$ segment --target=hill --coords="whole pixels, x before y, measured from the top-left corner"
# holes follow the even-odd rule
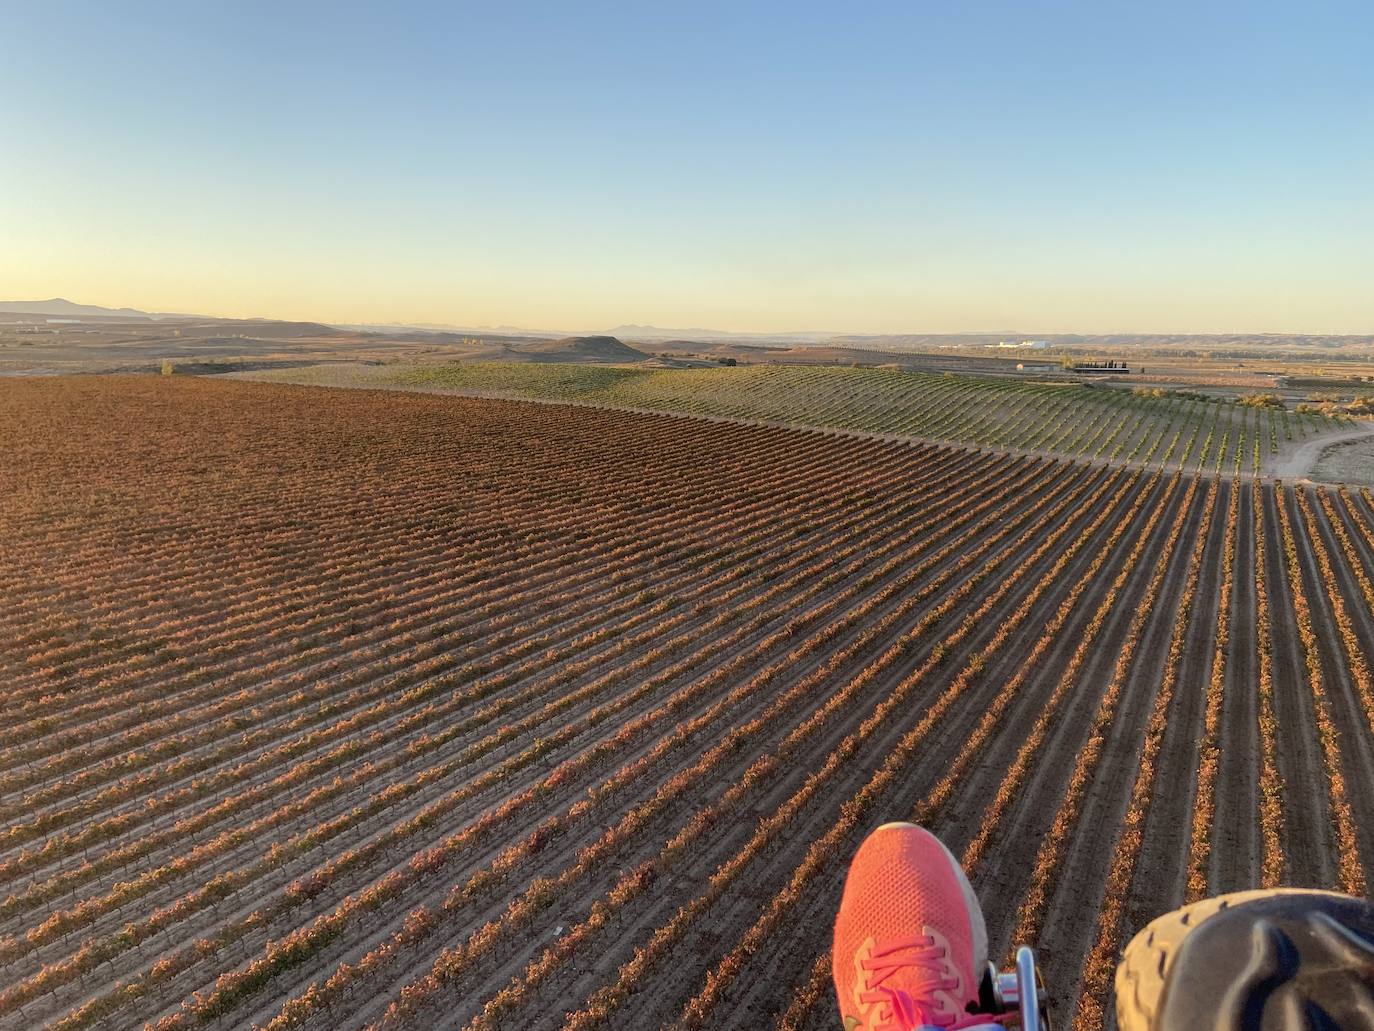
[[[148,316],[147,312],[129,308],[121,308],[115,309],[92,305],[79,304],[62,298],[53,298],[49,300],[0,302],[0,311],[18,313],[44,315],[55,317],[100,316]]]
[[[650,355],[626,344],[612,336],[576,336],[556,340],[522,343],[509,347],[514,354],[538,361],[587,361],[610,362],[638,362],[648,360]]]
[[[359,333],[342,332],[335,328],[321,323],[250,319],[208,319],[202,322],[176,327],[177,334],[181,337],[218,337],[248,340],[308,338],[329,338],[339,340],[360,339]]]

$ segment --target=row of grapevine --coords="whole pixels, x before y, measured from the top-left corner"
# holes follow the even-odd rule
[[[0,668],[8,704],[0,715],[0,1029],[229,1024],[288,1029],[537,1026],[730,1026],[740,1019],[798,1029],[831,1026],[828,925],[849,852],[873,824],[906,817],[933,827],[963,856],[988,911],[994,956],[1019,938],[1042,938],[1048,972],[1081,1029],[1103,1025],[1113,955],[1148,908],[1234,884],[1313,878],[1356,889],[1368,882],[1365,781],[1374,776],[1374,499],[1363,492],[1245,482],[1286,447],[1336,424],[1170,395],[874,370],[525,370],[512,388],[502,368],[471,368],[457,390],[560,392],[552,404],[172,378],[6,382],[0,427],[16,448],[0,455]],[[1339,846],[1335,863],[1306,847],[1309,826]],[[112,451],[104,426],[126,423],[129,447]],[[812,418],[848,433],[779,427]],[[972,441],[973,451],[915,439]]]
[[[1186,899],[1191,902],[1206,897],[1209,886],[1208,867],[1212,850],[1212,833],[1215,808],[1215,786],[1219,760],[1218,745],[1224,700],[1227,652],[1231,644],[1231,614],[1241,481],[1234,478],[1231,482],[1223,549],[1222,569],[1210,671],[1207,685],[1203,732],[1197,744],[1199,759],[1187,872]]]
[[[1325,766],[1331,816],[1338,852],[1339,886],[1346,892],[1363,897],[1366,881],[1360,859],[1340,754],[1339,733],[1331,717],[1326,681],[1317,652],[1318,645],[1294,535],[1285,499],[1281,496],[1274,499],[1278,514],[1288,586],[1291,592],[1298,636],[1301,643],[1308,684],[1313,696],[1317,732]]]
[[[1216,505],[1219,481],[1211,480],[1200,525],[1192,548],[1184,585],[1174,613],[1173,630],[1138,761],[1139,770],[1133,784],[1126,814],[1116,833],[1114,850],[1107,870],[1096,939],[1085,961],[1082,985],[1072,1026],[1078,1031],[1098,1031],[1106,1024],[1107,998],[1113,979],[1117,957],[1123,945],[1126,903],[1141,851],[1146,819],[1155,789],[1155,778],[1173,697],[1177,684],[1206,545]]]
[[[1090,568],[1091,576],[1112,553],[1113,546],[1148,498],[1149,490],[1139,492],[1126,514],[1104,510],[1056,562],[1010,617],[999,624],[996,632],[977,654],[971,657],[937,704],[927,713],[911,736],[923,736],[945,712],[946,700],[958,697],[986,668],[991,658],[1004,648],[1011,633],[1028,618],[1040,600],[1082,547],[1090,545],[1095,533],[1109,523],[1108,514],[1115,517],[1115,530],[1099,548]],[[778,926],[785,913],[797,903],[804,885],[824,867],[815,862],[803,867],[736,948],[709,974],[703,988],[684,1009],[683,1020],[691,1026],[701,1026],[729,983],[739,972],[747,958],[755,955]],[[1019,672],[1001,691],[961,755],[963,760],[978,754],[978,747],[985,741],[993,722],[990,714],[1003,712],[1025,679]],[[1026,672],[1041,655],[1067,609],[1071,609],[1087,576],[1080,580],[1040,636],[1040,640],[1021,670]],[[947,795],[952,781],[947,775],[912,815],[920,822],[930,824]],[[803,1010],[815,1004],[817,992],[829,986],[812,977],[805,992],[792,1003],[793,1020]],[[830,957],[826,956],[816,966],[828,973]]]
[[[604,754],[614,754],[632,739],[627,731],[635,729],[634,724],[627,724],[604,748],[600,746],[578,757],[578,762]],[[713,670],[711,676],[693,686],[694,690],[721,683],[727,683],[729,675],[735,672],[729,663]],[[729,699],[736,701],[752,693],[757,694],[758,689],[776,675],[777,669],[764,670],[760,682],[747,684],[745,688],[733,692]],[[456,853],[467,845],[472,834],[465,833],[445,841],[441,847],[445,853]],[[501,810],[503,818],[509,816],[522,803],[539,796],[535,793],[506,803]],[[547,780],[551,785],[566,780],[574,767],[564,764]],[[587,810],[586,805],[579,804],[575,809],[575,815],[581,820],[593,818],[596,814]],[[829,639],[829,635],[819,635],[809,640],[813,647],[817,647]],[[886,594],[896,593],[905,585],[903,581],[898,581],[885,590]],[[490,877],[481,877],[476,880],[489,889],[495,886]],[[683,733],[673,736],[673,742],[679,744],[688,739]],[[646,722],[658,722],[659,713],[655,712],[646,717]],[[362,912],[345,904],[339,913]],[[926,595],[921,592],[908,596],[913,603]],[[486,833],[493,833],[495,829],[485,824],[481,829]],[[635,764],[633,771],[636,776],[642,771],[639,764]],[[791,624],[781,636],[791,637]],[[994,505],[998,499],[994,496],[986,500]],[[317,933],[322,933],[328,925],[320,925]],[[605,798],[605,791],[598,791],[600,797]],[[462,892],[459,897],[465,897],[470,893]],[[433,866],[427,865],[426,872]],[[401,883],[393,881],[393,886]]]
[[[1015,483],[1009,485],[1010,489],[1015,487]],[[633,672],[633,668],[632,670],[627,672]]]
[[[405,389],[445,389],[485,396],[528,397],[645,412],[662,411],[780,425],[814,425],[1010,449],[1090,456],[1106,453],[1146,461],[1175,441],[1185,442],[1182,455],[1172,460],[1182,469],[1200,434],[1213,434],[1222,422],[1235,446],[1218,452],[1218,462],[1238,468],[1253,457],[1259,473],[1279,453],[1278,424],[1283,421],[1286,441],[1298,436],[1337,430],[1342,422],[1312,413],[1275,412],[1182,396],[1150,396],[1150,392],[1018,379],[864,369],[763,365],[727,369],[653,370],[638,369],[590,370],[583,374],[518,365],[464,365],[403,367],[372,373],[325,373],[324,383],[344,379]],[[270,378],[321,381],[320,371],[274,373]],[[1261,438],[1269,445],[1261,457]]]
[[[931,671],[939,667],[948,651],[980,624],[981,610],[967,616],[955,631],[939,643],[916,671],[904,678],[854,733],[849,736],[774,819],[763,823],[747,847],[711,879],[717,894],[737,877],[750,857],[759,853],[804,806],[826,779],[845,767],[845,758],[854,754],[865,738],[876,732]],[[660,930],[630,968],[624,969],[615,992],[602,995],[593,1005],[602,1009],[631,987],[643,966],[668,952],[673,939],[677,938],[713,896],[703,896],[680,914],[676,922]],[[496,998],[485,1014],[486,1020],[509,1008],[571,955],[569,938],[576,942],[576,928],[541,958],[533,961],[521,979]],[[443,980],[427,983],[428,992],[411,991],[403,994],[409,1011],[419,1006],[425,997],[442,987]],[[755,791],[756,775],[747,774],[722,800],[722,806],[742,793]],[[1004,596],[1030,567],[1024,564],[995,587],[996,596]],[[1068,534],[1072,525],[1064,522],[1036,551],[1044,554],[1059,539]],[[966,580],[964,587],[948,597],[941,607],[948,612],[975,583]],[[692,837],[717,821],[715,816],[702,817],[708,810],[698,813]],[[676,839],[666,847],[663,855],[672,858],[686,843]],[[896,647],[884,654],[884,666],[903,653]],[[869,666],[861,676],[866,680],[878,676],[881,667]],[[1054,510],[1059,512],[1076,499],[1069,494]],[[757,763],[775,767],[778,758],[770,755]],[[907,636],[916,639],[924,627],[919,623]],[[405,1013],[394,1006],[391,1021],[399,1020]],[[1096,489],[1100,497],[1111,483],[1105,480]],[[632,882],[629,874],[620,887],[621,896]],[[794,734],[809,731],[805,723]],[[953,695],[944,704],[952,705]]]

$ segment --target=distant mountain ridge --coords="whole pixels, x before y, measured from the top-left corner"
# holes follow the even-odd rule
[[[637,324],[624,324],[607,329],[583,330],[554,329],[507,325],[468,325],[420,322],[412,323],[391,322],[387,323],[338,323],[338,327],[367,332],[393,332],[409,330],[433,333],[469,334],[483,336],[495,334],[545,339],[603,336],[642,342],[655,342],[675,340],[724,341],[748,339],[760,342],[789,343],[816,342],[831,339],[835,334],[828,331],[793,331],[771,332],[718,330],[703,328],[667,328]]]
[[[746,339],[781,342],[817,342],[830,339],[837,334],[829,331],[791,331],[769,332],[747,331],[741,332],[703,328],[665,328],[647,325],[628,324],[615,327],[606,332],[620,338],[648,341],[679,340],[720,341]]]
[[[933,349],[992,346],[1003,340],[1044,339],[1053,347],[1098,347],[1190,345],[1247,349],[1283,346],[1322,347],[1356,344],[1374,345],[1374,335],[1326,334],[1278,332],[1184,333],[1065,333],[1010,330],[951,333],[862,333],[823,331],[737,331],[702,328],[666,328],[641,324],[623,324],[608,330],[578,331],[533,329],[513,326],[463,326],[433,323],[308,323],[269,318],[232,318],[189,313],[151,312],[129,307],[114,308],[74,302],[60,296],[44,300],[0,301],[0,315],[27,315],[52,319],[181,320],[201,322],[221,327],[252,326],[260,333],[265,326],[292,327],[286,335],[331,335],[343,331],[390,335],[408,331],[443,336],[458,334],[518,338],[517,348],[535,340],[568,356],[585,360],[637,361],[649,356],[632,345],[651,346],[677,351],[694,344],[710,347],[730,344],[771,349],[816,345],[864,351],[924,352]],[[585,345],[592,351],[580,353],[569,341],[614,340],[614,347]]]
[[[29,301],[0,301],[0,312],[41,315],[52,317],[86,317],[195,318],[203,317],[180,313],[152,313],[127,307],[111,308],[95,305],[81,304],[59,297],[45,300]]]
[[[47,300],[37,301],[22,301],[0,302],[0,311],[57,316],[100,315],[115,315],[146,316],[150,313],[130,308],[109,308],[93,305],[79,304],[63,298],[52,298]]]

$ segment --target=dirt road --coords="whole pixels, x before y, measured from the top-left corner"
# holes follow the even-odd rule
[[[1291,451],[1275,460],[1270,473],[1276,478],[1286,480],[1310,478],[1324,452],[1331,447],[1374,436],[1374,425],[1361,424],[1351,430],[1317,436],[1300,444]]]

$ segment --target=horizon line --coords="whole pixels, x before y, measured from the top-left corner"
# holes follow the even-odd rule
[[[111,316],[143,316],[162,319],[199,318],[221,321],[254,321],[292,323],[312,322],[333,328],[368,327],[387,327],[433,331],[488,333],[513,332],[551,336],[610,335],[617,329],[642,329],[665,333],[708,333],[733,336],[773,337],[811,336],[824,338],[845,337],[878,338],[912,336],[1016,336],[1024,338],[1114,336],[1224,337],[1229,336],[1290,337],[1374,337],[1374,329],[1336,332],[1288,329],[1171,330],[1150,329],[1030,330],[1018,328],[954,330],[936,329],[916,329],[873,331],[845,329],[777,329],[757,330],[703,326],[679,327],[640,322],[623,322],[608,327],[571,330],[509,324],[489,325],[465,325],[457,323],[428,321],[409,322],[287,317],[268,315],[232,315],[154,310],[128,305],[116,306],[73,301],[62,294],[43,299],[0,300],[0,305],[8,306],[49,304],[59,302],[81,307],[101,308]],[[14,314],[29,314],[21,308],[15,308]],[[102,317],[100,313],[88,313],[91,318]]]

